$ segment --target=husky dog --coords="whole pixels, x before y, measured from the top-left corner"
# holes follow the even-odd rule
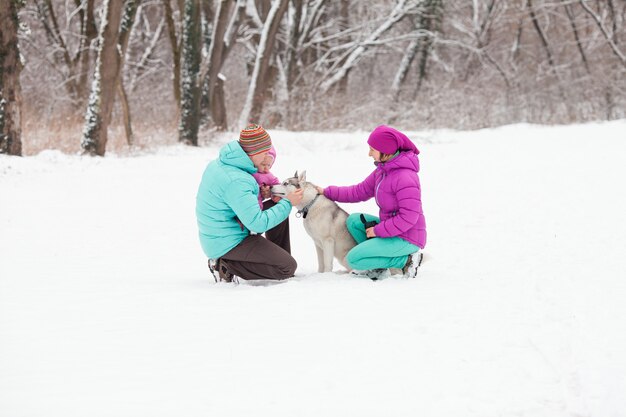
[[[289,178],[279,185],[272,186],[271,191],[273,195],[282,197],[298,189],[303,189],[303,198],[300,204],[296,206],[298,210],[296,216],[303,218],[304,228],[313,240],[315,244],[318,258],[318,272],[331,272],[333,268],[333,257],[337,258],[340,264],[351,271],[345,259],[348,252],[357,244],[345,225],[348,214],[335,203],[317,192],[316,186],[306,181],[306,170],[300,173],[296,172],[294,177]]]

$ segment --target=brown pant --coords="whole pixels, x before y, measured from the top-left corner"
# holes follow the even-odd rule
[[[290,246],[289,219],[289,217],[273,228],[265,232],[265,235],[268,240],[279,246],[287,252],[291,254]],[[263,210],[266,210],[272,207],[276,204],[271,200],[266,200],[263,204]]]
[[[263,279],[280,280],[293,277],[297,266],[295,259],[287,252],[282,248],[259,235],[250,235],[244,239],[241,243],[220,258],[220,265],[224,265],[229,272],[237,276],[247,280]]]

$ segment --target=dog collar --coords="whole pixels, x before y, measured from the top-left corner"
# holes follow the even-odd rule
[[[298,218],[302,217],[303,219],[307,217],[308,212],[310,208],[315,202],[320,195],[321,194],[317,194],[313,200],[308,204],[300,210],[297,211],[296,216]]]

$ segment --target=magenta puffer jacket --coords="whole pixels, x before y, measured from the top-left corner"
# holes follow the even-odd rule
[[[424,249],[426,242],[426,225],[421,202],[421,189],[418,175],[419,169],[419,160],[416,153],[412,151],[404,151],[385,163],[376,163],[377,167],[364,181],[356,185],[343,187],[331,186],[325,188],[324,195],[331,200],[350,203],[366,201],[374,197],[379,208],[379,215],[381,222],[373,228],[377,237],[399,237]]]

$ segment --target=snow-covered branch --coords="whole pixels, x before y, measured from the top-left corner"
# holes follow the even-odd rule
[[[351,68],[355,66],[366,50],[369,44],[377,40],[381,35],[392,27],[396,23],[404,17],[412,9],[416,7],[416,1],[399,0],[396,6],[384,22],[375,30],[362,42],[357,46],[355,46],[342,65],[335,71],[333,75],[321,83],[320,89],[323,93],[327,91],[344,77]]]

